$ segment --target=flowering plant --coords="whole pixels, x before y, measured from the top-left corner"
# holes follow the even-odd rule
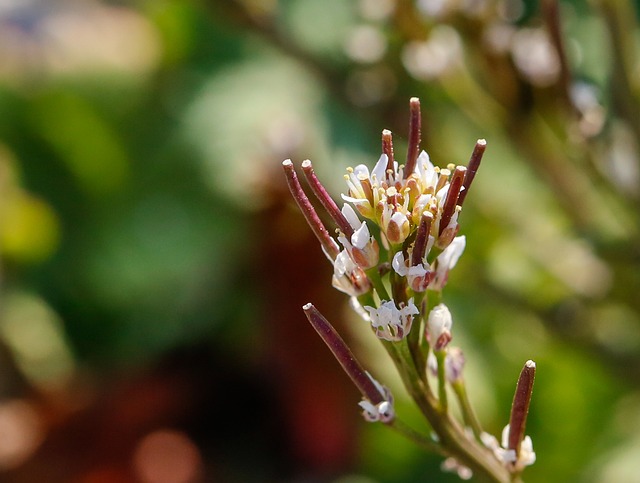
[[[443,469],[455,471],[465,480],[475,474],[491,481],[506,482],[519,481],[523,468],[535,462],[531,439],[524,434],[535,372],[535,362],[527,361],[517,383],[509,424],[504,428],[501,445],[494,437],[483,431],[468,398],[463,375],[465,360],[462,349],[451,346],[453,317],[441,297],[449,276],[464,251],[466,238],[459,235],[459,216],[486,147],[485,140],[477,140],[467,167],[451,165],[441,169],[433,165],[425,151],[420,152],[421,118],[419,99],[410,99],[410,118],[407,157],[404,166],[395,161],[391,131],[382,131],[382,155],[371,171],[364,165],[349,168],[345,177],[348,190],[342,197],[346,203],[340,209],[316,176],[309,160],[302,162],[302,170],[310,188],[337,227],[334,238],[322,221],[302,188],[291,160],[284,161],[283,166],[291,193],[334,268],[333,286],[351,297],[352,306],[371,326],[395,365],[407,390],[430,425],[433,435],[427,438],[401,422],[395,413],[392,393],[364,369],[333,327],[311,303],[302,307],[309,321],[330,349],[364,397],[360,404],[365,420],[385,423],[423,446],[444,456]],[[447,385],[451,388],[460,405],[463,421],[459,422],[449,411]]]

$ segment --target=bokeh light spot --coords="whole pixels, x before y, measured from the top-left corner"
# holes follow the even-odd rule
[[[134,454],[134,470],[143,483],[188,483],[193,481],[198,477],[201,467],[201,456],[199,450],[187,435],[183,432],[167,429],[161,429],[146,435],[138,444]]]

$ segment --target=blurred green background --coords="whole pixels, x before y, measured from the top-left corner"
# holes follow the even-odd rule
[[[460,222],[468,248],[452,275],[444,296],[454,315],[454,342],[465,350],[471,397],[487,430],[497,435],[506,423],[517,376],[527,358],[537,361],[538,372],[528,427],[539,461],[524,474],[528,482],[640,482],[640,66],[637,4],[620,0],[567,1],[541,0],[175,0],[123,1],[6,0],[0,3],[0,478],[1,482],[338,482],[343,483],[457,481],[457,477],[439,472],[440,458],[425,453],[380,425],[366,425],[358,414],[358,395],[307,323],[299,307],[310,300],[334,322],[372,372],[398,395],[398,412],[425,432],[424,424],[401,391],[390,364],[365,325],[349,314],[346,298],[330,288],[331,269],[288,197],[280,162],[311,158],[320,177],[338,198],[345,167],[378,160],[382,128],[392,129],[399,158],[404,154],[410,96],[421,97],[423,113],[423,145],[436,165],[466,164],[477,138],[486,138],[489,145]]]

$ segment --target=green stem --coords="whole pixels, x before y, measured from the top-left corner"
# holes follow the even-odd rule
[[[443,456],[449,456],[438,443],[434,442],[431,438],[419,433],[405,423],[401,421],[396,417],[393,422],[388,425],[397,432],[429,452],[434,452]]]
[[[391,300],[388,293],[386,288],[378,271],[377,267],[373,267],[365,272],[368,277],[381,300]]]
[[[471,405],[468,396],[465,385],[463,380],[460,380],[453,383],[452,386],[461,408],[463,418],[465,425],[471,428],[477,440],[480,441],[480,436],[482,432],[482,428],[476,414]]]
[[[448,410],[448,404],[446,388],[446,372],[445,368],[446,360],[446,350],[440,350],[438,351],[434,351],[437,360],[438,370],[438,394],[440,406],[440,410],[446,414]]]
[[[375,307],[376,305],[372,290],[368,292],[358,296],[358,300],[360,304],[362,307],[367,306]]]
[[[414,364],[418,373],[421,377],[426,378],[426,353],[423,353],[421,349],[422,340],[424,339],[424,327],[423,323],[425,319],[424,315],[425,297],[425,292],[420,293],[415,293],[414,298],[414,304],[418,307],[419,315],[414,319],[412,328],[407,338],[407,342],[411,353]]]

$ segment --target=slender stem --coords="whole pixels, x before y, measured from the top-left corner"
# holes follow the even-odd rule
[[[377,267],[372,268],[365,271],[365,272],[368,277],[381,300],[391,300],[387,291],[386,287],[385,287]]]
[[[440,409],[443,413],[447,413],[448,409],[448,402],[446,388],[446,350],[440,350],[438,351],[434,351],[437,360],[438,382],[438,395],[439,399]]]
[[[443,456],[449,456],[447,452],[445,452],[441,446],[428,437],[419,433],[405,423],[396,418],[389,426],[397,432],[410,440],[429,452],[434,452]]]
[[[389,271],[389,281],[391,289],[393,300],[398,304],[401,302],[407,303],[407,287],[406,278],[398,275],[394,270]],[[400,249],[391,248],[390,253],[394,253]]]
[[[475,412],[470,403],[464,380],[460,379],[452,384],[452,387],[459,403],[465,425],[471,428],[477,440],[480,441],[480,436],[483,430]]]
[[[371,290],[367,292],[358,296],[358,301],[362,307],[366,306],[375,307],[375,300],[373,294]]]
[[[421,340],[423,337],[424,329],[423,327],[424,315],[425,298],[426,292],[420,292],[414,294],[414,303],[418,308],[420,314],[414,319],[412,328],[407,338],[407,342],[410,350],[415,367],[419,376],[424,379],[426,378],[426,374],[425,370],[426,366],[426,359],[421,350]]]

